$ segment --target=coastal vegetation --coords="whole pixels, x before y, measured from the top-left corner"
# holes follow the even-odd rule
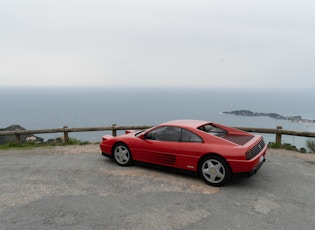
[[[301,148],[299,149],[294,145],[292,145],[288,143],[281,144],[272,142],[271,141],[268,145],[269,148],[274,149],[285,149],[287,150],[294,151],[302,153],[307,153],[307,150],[305,148]]]
[[[284,149],[288,150],[295,151],[302,153],[315,153],[315,140],[313,139],[307,139],[306,142],[306,148],[301,148],[299,149],[295,146],[288,143],[281,144],[272,142],[271,141],[268,145],[268,147],[274,149]]]
[[[315,140],[313,139],[309,139],[307,140],[306,141],[306,145],[310,153],[315,153]]]
[[[41,147],[60,146],[79,145],[84,145],[91,144],[91,143],[87,141],[83,141],[73,138],[69,138],[68,142],[52,141],[48,142],[44,142],[40,143],[32,141],[23,142],[23,143],[10,142],[5,144],[1,144],[0,146],[0,150],[11,149],[11,148],[28,149],[37,147]]]

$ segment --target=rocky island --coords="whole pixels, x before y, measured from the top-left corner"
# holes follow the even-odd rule
[[[251,116],[264,117],[268,117],[276,119],[285,120],[286,120],[299,123],[306,125],[310,125],[315,124],[315,120],[305,119],[301,117],[303,116],[283,116],[277,113],[267,113],[257,112],[253,112],[249,110],[234,110],[236,111],[224,112],[222,113],[225,114],[235,115],[242,116]]]

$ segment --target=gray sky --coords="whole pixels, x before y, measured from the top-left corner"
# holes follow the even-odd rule
[[[208,87],[315,88],[315,0],[309,0],[146,0],[8,0],[0,2],[0,86],[20,85],[25,86],[57,85],[68,86],[145,86]]]

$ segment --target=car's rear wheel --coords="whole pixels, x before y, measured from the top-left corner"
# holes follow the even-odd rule
[[[133,160],[132,157],[131,153],[127,145],[126,145],[122,143],[119,143],[114,146],[113,151],[114,158],[117,164],[121,166],[127,166],[131,165]]]
[[[201,161],[199,165],[199,173],[200,175],[207,184],[217,187],[221,186],[225,184],[230,180],[231,176],[231,170],[228,164],[225,160],[218,156],[214,155],[210,155],[205,157],[201,160]]]

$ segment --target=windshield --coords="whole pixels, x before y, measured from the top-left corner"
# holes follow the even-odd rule
[[[145,132],[147,130],[142,130],[140,131],[135,133],[135,137],[136,135],[137,137]]]

